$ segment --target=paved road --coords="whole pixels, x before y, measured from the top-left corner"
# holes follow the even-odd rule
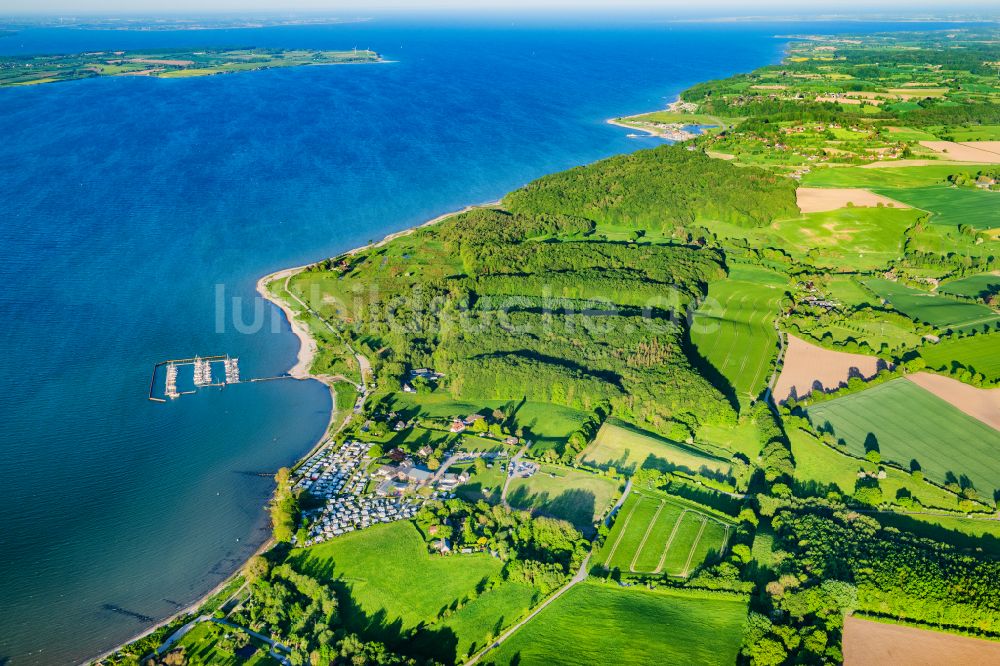
[[[577,572],[570,581],[549,597],[527,616],[507,630],[489,646],[475,655],[467,661],[465,666],[471,666],[481,660],[485,655],[499,646],[519,629],[533,618],[550,604],[574,586],[587,578],[590,554],[588,553]]]
[[[609,512],[605,520],[605,524],[609,526],[617,512],[624,503],[632,489],[632,478],[629,476],[625,487],[621,496],[619,499]]]

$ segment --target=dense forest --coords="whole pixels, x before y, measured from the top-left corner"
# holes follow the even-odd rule
[[[776,218],[796,215],[794,183],[759,169],[740,169],[723,161],[711,159],[702,153],[675,146],[664,147],[610,158],[597,163],[544,177],[506,196],[502,202],[507,209],[523,214],[558,213],[585,217],[604,224],[613,224],[651,229],[667,229],[674,225],[688,225],[704,219],[727,222],[746,227],[764,226]]]

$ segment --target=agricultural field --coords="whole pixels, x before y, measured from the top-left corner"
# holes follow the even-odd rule
[[[848,615],[844,622],[843,650],[845,666],[863,666],[867,664],[987,664],[1000,662],[1000,643],[992,640],[957,635],[943,632],[864,619]]]
[[[486,579],[499,573],[503,563],[485,554],[442,556],[429,554],[423,540],[412,523],[401,521],[354,532],[306,549],[293,550],[289,560],[295,568],[322,581],[334,582],[344,586],[345,594],[341,596],[340,614],[345,626],[372,640],[387,640],[399,632],[422,625],[435,630],[442,609],[466,598]],[[479,605],[469,604],[451,615],[449,625],[456,633],[457,644],[477,642],[500,620],[513,621],[524,611],[524,594],[504,589],[505,585],[479,596]],[[492,622],[463,622],[463,613],[481,615],[483,606],[491,606]]]
[[[946,282],[940,285],[939,291],[946,293],[973,298],[984,298],[1000,293],[1000,275],[993,273],[987,273],[965,277],[960,279]]]
[[[507,501],[514,508],[531,511],[535,513],[569,521],[585,534],[593,534],[593,525],[612,505],[619,492],[619,481],[597,474],[562,466],[542,464],[538,472],[530,477],[512,479],[508,487]]]
[[[693,474],[697,473],[728,476],[731,467],[728,461],[719,459],[685,445],[679,444],[620,422],[609,420],[603,424],[594,440],[581,454],[580,459],[583,464],[603,469],[614,467],[619,473],[632,474],[638,469],[657,469],[663,471],[678,470]]]
[[[994,328],[1000,323],[1000,315],[985,305],[959,300],[913,288],[899,282],[895,282],[881,278],[867,278],[862,282],[880,297],[892,305],[895,309],[916,320],[922,321],[943,330],[949,329],[967,331]]]
[[[777,335],[773,325],[785,293],[786,279],[763,268],[735,266],[728,279],[710,283],[708,298],[695,313],[691,328],[691,339],[701,355],[709,361],[729,382],[742,404],[750,403],[764,390],[771,373],[773,360],[777,353]]]
[[[631,573],[665,574],[685,578],[712,554],[724,554],[732,525],[711,514],[698,510],[695,505],[663,493],[643,490],[632,492],[617,514],[614,525],[598,557],[605,567]]]
[[[986,335],[981,334],[962,338],[949,337],[936,344],[925,344],[919,348],[920,355],[925,361],[928,368],[947,372],[957,366],[983,375],[990,381],[997,381],[1000,377],[1000,335],[993,333]]]
[[[933,213],[930,220],[935,225],[957,226],[963,224],[979,229],[988,229],[1000,227],[1000,208],[993,193],[970,188],[955,187],[947,183],[948,176],[960,173],[973,174],[982,167],[959,165],[929,165],[914,167],[903,167],[888,169],[868,169],[855,167],[816,170],[803,177],[803,184],[812,187],[863,187],[913,207]]]
[[[995,455],[1000,446],[1000,432],[963,412],[906,379],[901,378],[859,392],[812,406],[807,409],[808,418],[816,428],[834,434],[854,455],[863,456],[870,450],[878,450],[882,459],[894,462],[906,469],[919,468],[927,478],[942,484],[955,483],[962,487],[973,486],[981,497],[992,500],[995,491],[1000,490],[1000,459]]]
[[[575,586],[545,609],[484,659],[484,663],[500,665],[533,664],[697,664],[702,666],[729,665],[735,662],[741,641],[748,606],[744,601],[714,598],[700,598],[672,591],[625,588],[589,581]]]
[[[827,392],[834,390],[847,383],[851,376],[856,375],[866,379],[875,375],[884,364],[878,357],[830,350],[805,341],[793,335],[787,334],[787,346],[780,374],[775,384],[773,395],[777,401],[785,401],[791,398],[798,400],[817,390]]]

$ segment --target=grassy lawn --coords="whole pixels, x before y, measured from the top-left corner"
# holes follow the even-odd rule
[[[505,477],[505,472],[501,468],[499,463],[493,463],[492,467],[488,467],[480,473],[474,473],[474,467],[468,464],[462,465],[456,465],[449,468],[449,472],[457,473],[464,470],[470,473],[470,478],[468,482],[458,487],[456,491],[460,496],[470,501],[476,501],[484,499],[498,498],[501,491]]]
[[[736,600],[693,598],[672,592],[620,587],[588,581],[576,586],[544,610],[485,659],[486,664],[690,664],[709,665],[734,663],[742,640],[742,629],[746,615],[746,603]]]
[[[572,468],[543,464],[538,472],[528,478],[512,479],[508,489],[508,501],[513,507],[569,521],[586,534],[593,533],[593,524],[613,503],[619,491],[619,483],[612,479]]]
[[[702,446],[714,449],[744,454],[750,460],[755,460],[760,450],[761,446],[756,425],[750,420],[745,420],[731,426],[707,424],[701,426],[695,436],[695,441]]]
[[[949,370],[956,363],[982,374],[986,377],[993,380],[1000,378],[1000,335],[995,333],[988,335],[978,335],[962,338],[948,338],[936,344],[925,344],[919,350],[928,367],[940,370]]]
[[[971,483],[982,497],[992,499],[995,491],[1000,488],[1000,459],[995,454],[1000,448],[1000,432],[961,411],[907,380],[900,378],[864,391],[815,405],[807,410],[808,416],[816,427],[829,430],[855,454],[863,456],[868,448],[878,448],[883,459],[893,461],[908,469],[915,460],[927,477],[941,483],[952,481]]]
[[[730,464],[695,449],[671,441],[620,422],[610,420],[602,426],[594,440],[581,454],[581,462],[603,469],[613,466],[620,472],[631,474],[637,469],[643,468],[670,471],[677,469],[691,473],[703,472],[710,475],[716,474],[729,475]]]
[[[984,305],[959,300],[912,288],[904,284],[879,278],[867,278],[863,282],[880,296],[886,300],[897,310],[912,318],[925,322],[941,329],[969,330],[995,327],[1000,320],[1000,315]]]
[[[456,606],[486,580],[501,570],[502,562],[485,554],[441,556],[429,554],[423,540],[411,522],[401,521],[354,532],[306,549],[295,549],[289,557],[294,567],[321,580],[332,581],[338,588],[341,616],[349,629],[373,640],[390,641],[401,632],[423,624],[434,624],[445,610]],[[521,601],[517,599],[515,608],[503,609],[491,623],[460,622],[452,614],[453,625],[436,633],[441,652],[455,651],[463,643],[480,642],[501,616],[512,617],[520,612]],[[428,631],[438,630],[436,625]]]
[[[773,327],[784,292],[785,278],[765,269],[741,267],[739,271],[734,270],[728,279],[710,283],[708,298],[697,311],[691,327],[691,338],[700,353],[728,380],[742,403],[747,403],[758,396],[765,387],[771,371],[771,363],[777,352],[777,335]]]
[[[504,583],[498,587],[486,592],[464,606],[446,619],[432,626],[428,631],[420,632],[412,639],[414,653],[432,655],[445,663],[457,662],[481,649],[504,629],[524,616],[532,605],[538,601],[539,592],[529,585],[518,583]]]
[[[624,572],[649,573],[664,573],[675,576],[685,576],[695,569],[713,552],[720,553],[728,539],[728,523],[697,509],[697,505],[661,492],[637,489],[631,493],[615,518],[614,526],[597,556],[596,560],[607,568],[616,568]]]

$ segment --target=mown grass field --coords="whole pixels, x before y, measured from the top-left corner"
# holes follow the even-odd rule
[[[603,469],[614,466],[618,472],[629,474],[641,468],[671,471],[679,469],[690,473],[729,474],[731,467],[728,461],[721,460],[691,448],[610,419],[602,426],[594,440],[582,453],[580,459],[582,463]]]
[[[484,663],[501,665],[516,664],[695,664],[707,666],[734,664],[741,642],[747,607],[744,601],[689,596],[673,592],[635,588],[622,588],[587,580],[571,589],[515,633],[494,652],[487,654]]]
[[[723,553],[728,542],[730,524],[699,510],[692,504],[663,493],[644,490],[632,492],[617,514],[614,525],[598,556],[598,561],[607,568],[636,573],[664,573],[674,576],[685,577],[693,571],[712,553]]]
[[[992,380],[1000,378],[1000,334],[993,333],[988,335],[978,335],[962,338],[947,338],[936,344],[925,344],[919,350],[928,367],[944,371],[950,370],[955,362]]]
[[[618,494],[619,483],[607,477],[573,468],[543,464],[532,477],[512,479],[509,485],[507,498],[512,507],[569,521],[586,534],[593,533],[593,523],[610,508]]]
[[[877,294],[886,300],[897,310],[914,319],[922,321],[941,329],[969,330],[995,327],[1000,320],[1000,315],[984,305],[955,299],[909,287],[904,284],[879,278],[868,278],[862,281]]]
[[[506,584],[485,593],[450,616],[446,627],[438,624],[441,613],[467,598],[483,582],[500,571],[502,563],[486,554],[442,556],[429,554],[423,540],[411,522],[401,521],[354,532],[306,549],[295,549],[289,557],[294,567],[310,575],[339,587],[340,614],[349,629],[373,640],[390,640],[401,631],[423,625],[437,636],[434,654],[452,660],[462,645],[482,644],[485,634],[502,620],[509,623],[519,617],[525,608],[526,590],[505,590]]]
[[[859,392],[809,407],[807,411],[810,421],[818,428],[830,431],[856,455],[864,455],[869,448],[877,448],[883,460],[893,461],[909,469],[914,461],[929,479],[942,483],[953,481],[965,485],[971,483],[982,497],[992,499],[996,490],[1000,489],[1000,432],[961,411],[904,378],[900,378]]]
[[[732,270],[729,279],[710,283],[708,298],[696,312],[691,328],[691,339],[698,350],[730,383],[742,404],[755,399],[765,387],[771,371],[771,362],[777,352],[777,335],[773,325],[784,293],[785,279],[773,272],[758,268],[741,267]]]

